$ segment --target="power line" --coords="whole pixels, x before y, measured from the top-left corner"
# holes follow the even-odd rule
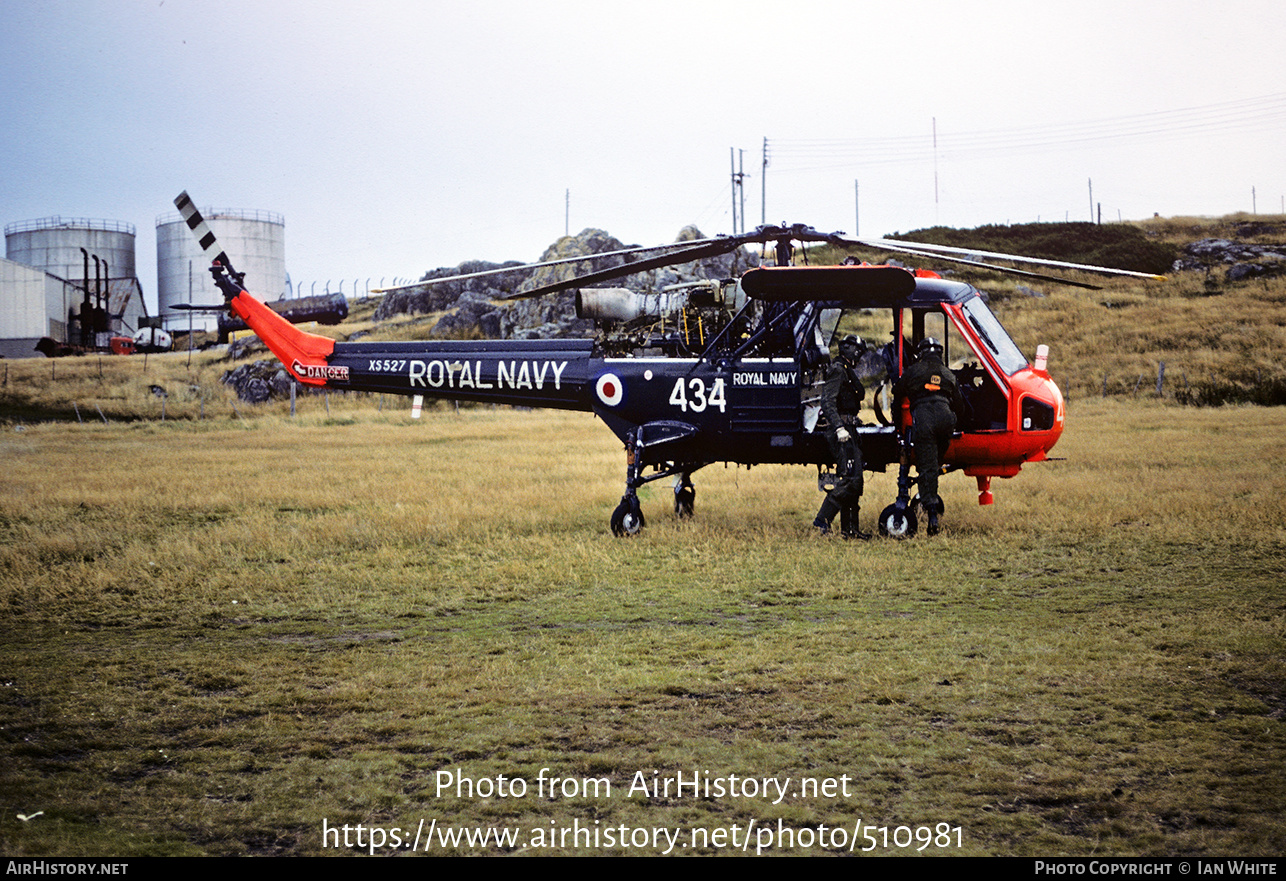
[[[774,139],[765,143],[765,156],[771,155],[775,171],[782,173],[851,166],[925,161],[939,155],[945,158],[965,158],[974,153],[1000,156],[1067,148],[1089,144],[1190,137],[1194,135],[1274,129],[1286,126],[1286,92],[1254,98],[1143,114],[1044,126],[1020,127],[948,134],[935,131],[938,151],[935,155],[933,138],[917,135],[878,138]]]

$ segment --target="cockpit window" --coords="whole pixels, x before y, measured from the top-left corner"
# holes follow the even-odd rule
[[[1002,370],[1009,376],[1028,365],[1028,361],[980,297],[976,296],[963,303],[962,309],[968,321],[983,342],[990,350]]]
[[[843,309],[827,308],[820,311],[817,328],[819,345],[823,348],[828,348],[835,336],[838,325],[843,313]]]

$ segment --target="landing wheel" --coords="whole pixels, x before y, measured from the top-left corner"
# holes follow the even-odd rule
[[[882,511],[879,518],[879,535],[900,539],[909,538],[915,535],[917,527],[917,520],[910,508],[900,508],[895,504],[891,504]]]
[[[675,495],[674,504],[675,515],[682,519],[690,518],[694,515],[695,493],[695,487],[691,484],[676,483],[674,490]]]
[[[637,535],[646,526],[639,501],[636,497],[627,497],[622,499],[620,503],[611,515],[610,524],[612,532],[616,537],[625,537]]]

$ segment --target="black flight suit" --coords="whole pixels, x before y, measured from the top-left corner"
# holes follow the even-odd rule
[[[938,482],[943,455],[951,440],[957,421],[957,413],[963,412],[963,401],[955,376],[936,355],[928,354],[909,367],[894,385],[894,397],[899,406],[902,399],[909,399],[912,418],[910,438],[915,454],[921,504],[931,516],[931,526],[936,526],[936,518],[939,511]]]
[[[841,513],[841,533],[846,537],[868,537],[858,529],[859,502],[864,488],[863,461],[857,434],[858,418],[865,389],[853,370],[840,357],[828,367],[821,395],[821,408],[827,422],[827,438],[836,467],[836,484],[827,494],[813,524],[826,533],[836,513]],[[840,442],[835,433],[842,426],[851,434],[848,441]]]

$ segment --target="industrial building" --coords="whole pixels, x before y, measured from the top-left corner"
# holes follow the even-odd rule
[[[135,268],[135,226],[123,221],[54,217],[11,223],[5,227],[6,259],[0,260],[0,358],[37,357],[54,343],[59,348],[106,349],[111,336],[134,336],[144,327],[157,327],[173,332],[216,330],[216,311],[191,311],[187,305],[222,307],[224,298],[214,287],[200,247],[177,212],[157,217],[157,311],[149,316]],[[268,211],[202,207],[202,212],[236,269],[245,274],[245,284],[266,300],[280,299],[287,295],[283,216]]]
[[[11,223],[5,227],[6,259],[0,262],[0,355],[7,357],[37,357],[37,346],[43,338],[60,345],[104,349],[113,335],[131,336],[144,324],[146,309],[135,270],[135,226],[121,221],[54,217]]]

